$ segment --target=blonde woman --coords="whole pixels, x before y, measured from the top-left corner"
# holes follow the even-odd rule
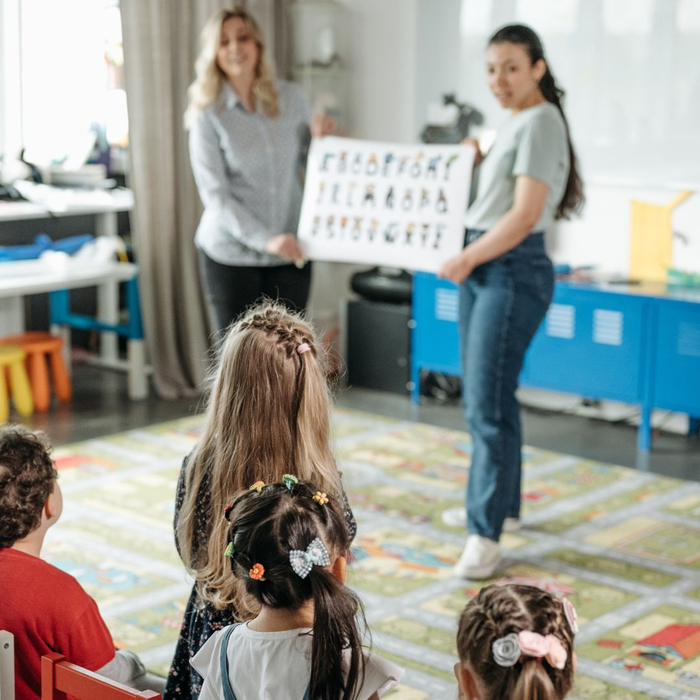
[[[311,276],[311,265],[305,265],[295,234],[301,198],[300,170],[303,163],[311,119],[307,100],[300,87],[290,82],[274,80],[272,68],[265,57],[265,44],[260,28],[252,16],[242,8],[217,12],[207,23],[202,34],[202,50],[196,62],[196,78],[189,90],[189,105],[185,115],[193,173],[204,208],[195,239],[207,295],[214,312],[215,325],[220,332],[244,310],[263,295],[278,299],[291,308],[303,309],[307,302]],[[310,126],[314,137],[332,133],[335,124],[330,117],[318,115]]]
[[[214,632],[238,620],[257,615],[257,606],[247,598],[239,580],[231,576],[230,559],[224,556],[226,541],[225,505],[256,482],[282,482],[284,473],[317,483],[327,494],[340,497],[351,541],[357,528],[344,492],[330,447],[330,422],[331,400],[326,380],[323,349],[307,322],[281,305],[269,302],[249,310],[224,336],[209,398],[203,435],[195,449],[185,460],[178,483],[175,516],[176,543],[183,562],[196,581],[188,604],[163,698],[198,698],[202,681],[188,662]]]

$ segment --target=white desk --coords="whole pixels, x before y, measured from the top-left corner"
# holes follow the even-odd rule
[[[95,236],[116,236],[118,231],[118,212],[131,211],[134,205],[133,191],[125,188],[110,190],[93,190],[82,188],[61,188],[38,185],[26,182],[15,183],[24,195],[34,201],[6,202],[0,200],[0,223],[24,220],[34,220],[39,221],[57,217],[80,216],[95,216]],[[98,287],[98,314],[100,319],[108,323],[116,324],[118,320],[118,281],[111,281]],[[103,338],[99,355],[105,365],[118,365],[118,340],[115,334],[109,334]],[[0,245],[11,245],[12,241],[4,240],[0,235]]]
[[[116,318],[111,314],[112,308],[118,312],[116,292],[113,305],[107,318],[99,310],[105,307],[103,296],[112,300],[119,283],[133,278],[139,272],[135,264],[111,262],[80,266],[72,265],[65,270],[56,270],[43,266],[39,260],[4,263],[0,263],[0,335],[9,335],[23,332],[25,326],[23,300],[25,296],[59,290],[89,287],[96,287],[98,291],[98,318],[105,323],[116,324]],[[146,398],[148,393],[144,341],[129,339],[128,344],[128,357],[126,365],[130,398],[137,400]],[[100,364],[119,369],[125,368],[116,355],[117,337],[113,332],[103,336],[103,341],[109,337],[114,339],[115,360],[106,360],[102,355]],[[70,367],[70,328],[62,326],[51,330],[63,337],[68,366]]]

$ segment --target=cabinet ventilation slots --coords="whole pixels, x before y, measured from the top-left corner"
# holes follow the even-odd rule
[[[552,303],[548,311],[546,318],[546,333],[548,336],[566,339],[573,339],[575,335],[575,322],[576,310],[573,305],[560,304]]]
[[[596,343],[615,346],[620,346],[623,342],[624,316],[623,312],[599,309],[595,309],[593,321],[593,341]]]

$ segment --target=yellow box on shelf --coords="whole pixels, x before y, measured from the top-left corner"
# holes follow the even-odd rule
[[[630,277],[634,280],[660,282],[666,282],[668,269],[672,267],[672,211],[694,193],[690,191],[684,191],[677,195],[672,201],[665,205],[660,205],[637,201],[631,201]]]

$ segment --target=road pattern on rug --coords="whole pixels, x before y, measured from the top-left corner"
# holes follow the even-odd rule
[[[618,700],[700,698],[700,484],[680,481],[566,455],[526,447],[524,454],[524,530],[502,537],[506,560],[495,580],[530,583],[570,598],[578,610],[582,630],[577,637],[578,671],[573,699]],[[451,570],[463,547],[465,533],[441,524],[442,510],[462,504],[472,447],[467,433],[339,409],[335,414],[335,449],[359,527],[349,579],[365,603],[374,649],[408,669],[401,687],[391,695],[392,700],[434,700],[457,697],[454,678],[456,618],[466,603],[484,584],[453,579]],[[65,501],[64,517],[48,534],[44,556],[76,577],[97,601],[117,643],[136,650],[151,669],[166,674],[191,585],[173,544],[172,520],[175,486],[182,460],[196,442],[203,421],[199,416],[62,447],[55,454]]]

